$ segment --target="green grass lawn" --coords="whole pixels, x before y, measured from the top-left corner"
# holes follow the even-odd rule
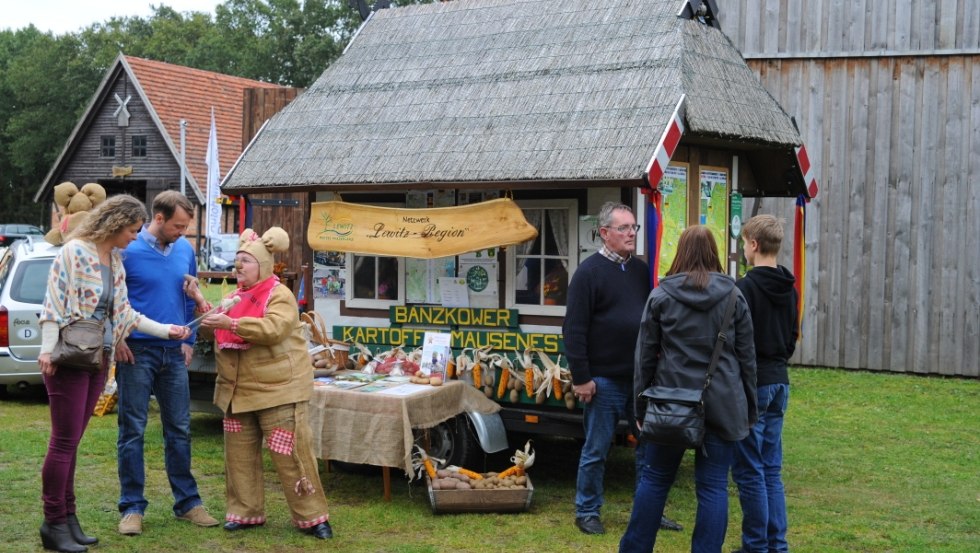
[[[980,381],[810,369],[792,369],[793,388],[785,434],[785,478],[790,521],[790,545],[794,552],[980,552]],[[393,473],[393,501],[383,503],[381,473],[351,474],[320,466],[336,538],[325,543],[294,531],[270,463],[266,464],[268,522],[264,528],[231,534],[219,528],[199,529],[174,519],[162,458],[162,441],[158,417],[151,420],[146,447],[149,507],[142,537],[125,537],[116,533],[118,488],[115,459],[116,416],[93,419],[80,448],[77,473],[80,517],[86,530],[102,540],[92,551],[173,552],[289,552],[313,550],[416,553],[457,552],[544,552],[615,551],[629,516],[634,481],[632,450],[615,446],[608,464],[603,518],[608,532],[605,536],[584,536],[573,526],[573,498],[578,451],[576,441],[553,438],[534,438],[537,460],[530,472],[535,486],[531,511],[518,514],[433,515],[424,486]],[[39,474],[49,432],[47,405],[35,394],[13,394],[0,402],[0,552],[42,551],[37,529],[42,521]],[[218,416],[194,414],[194,469],[207,507],[218,519],[223,517],[224,493],[221,425]],[[686,527],[683,532],[660,532],[657,551],[688,552],[694,514],[693,457],[690,453],[683,463],[668,504],[668,514]],[[730,490],[730,518],[725,553],[739,546],[740,513],[734,484]],[[511,452],[488,458],[488,469],[503,469]]]

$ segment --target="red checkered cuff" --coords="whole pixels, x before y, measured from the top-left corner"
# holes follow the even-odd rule
[[[228,433],[238,432],[242,432],[242,424],[238,419],[224,418],[223,421],[223,426],[224,432],[230,432]]]

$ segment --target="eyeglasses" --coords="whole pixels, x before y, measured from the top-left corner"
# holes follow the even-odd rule
[[[250,259],[239,257],[235,258],[235,263],[248,264],[256,264],[259,262],[258,261],[251,259]]]
[[[639,231],[642,225],[636,224],[631,225],[621,225],[616,227],[612,227],[607,225],[605,228],[609,228],[625,234],[632,230],[634,233]]]

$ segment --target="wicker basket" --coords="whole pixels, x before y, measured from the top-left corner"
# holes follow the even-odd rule
[[[326,328],[326,324],[323,318],[319,313],[314,311],[301,314],[301,320],[309,326],[311,340],[315,345],[324,347],[323,351],[325,352],[328,358],[328,368],[334,370],[345,369],[348,361],[350,345],[345,342],[329,338]]]

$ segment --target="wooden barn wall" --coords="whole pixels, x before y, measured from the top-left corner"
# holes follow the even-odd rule
[[[98,179],[112,179],[112,166],[132,166],[133,172],[122,181],[168,181],[179,187],[179,166],[149,114],[148,110],[132,84],[128,82],[124,72],[113,86],[104,104],[100,106],[96,117],[77,139],[78,145],[55,182],[71,180],[81,187],[86,182]],[[112,93],[124,99],[131,97],[126,109],[130,112],[129,127],[119,127],[114,112],[119,105]],[[114,158],[101,158],[101,139],[103,135],[115,136],[116,144]],[[132,157],[132,138],[139,135],[147,136],[147,157]],[[132,190],[132,194],[143,195],[144,190]]]
[[[313,254],[306,241],[306,232],[309,209],[308,193],[249,194],[249,198],[253,200],[252,215],[252,227],[260,234],[272,226],[278,226],[284,229],[290,237],[290,251],[276,256],[277,261],[286,263],[287,269],[301,275],[305,264],[310,266]],[[246,147],[265,122],[298,96],[303,90],[297,88],[277,89],[258,88],[245,90],[244,96],[243,125],[243,143]],[[280,202],[288,204],[296,201],[297,206],[275,205]],[[271,205],[256,205],[262,203]]]
[[[806,251],[807,259],[804,337],[792,362],[807,365],[980,377],[980,157],[980,0],[897,1],[889,3],[835,0],[741,0],[725,4],[719,18],[723,30],[731,37],[770,92],[798,122],[822,190],[808,208]],[[746,201],[746,213],[779,213],[792,225],[794,207],[781,199]],[[789,266],[793,257],[786,243],[779,262]]]

